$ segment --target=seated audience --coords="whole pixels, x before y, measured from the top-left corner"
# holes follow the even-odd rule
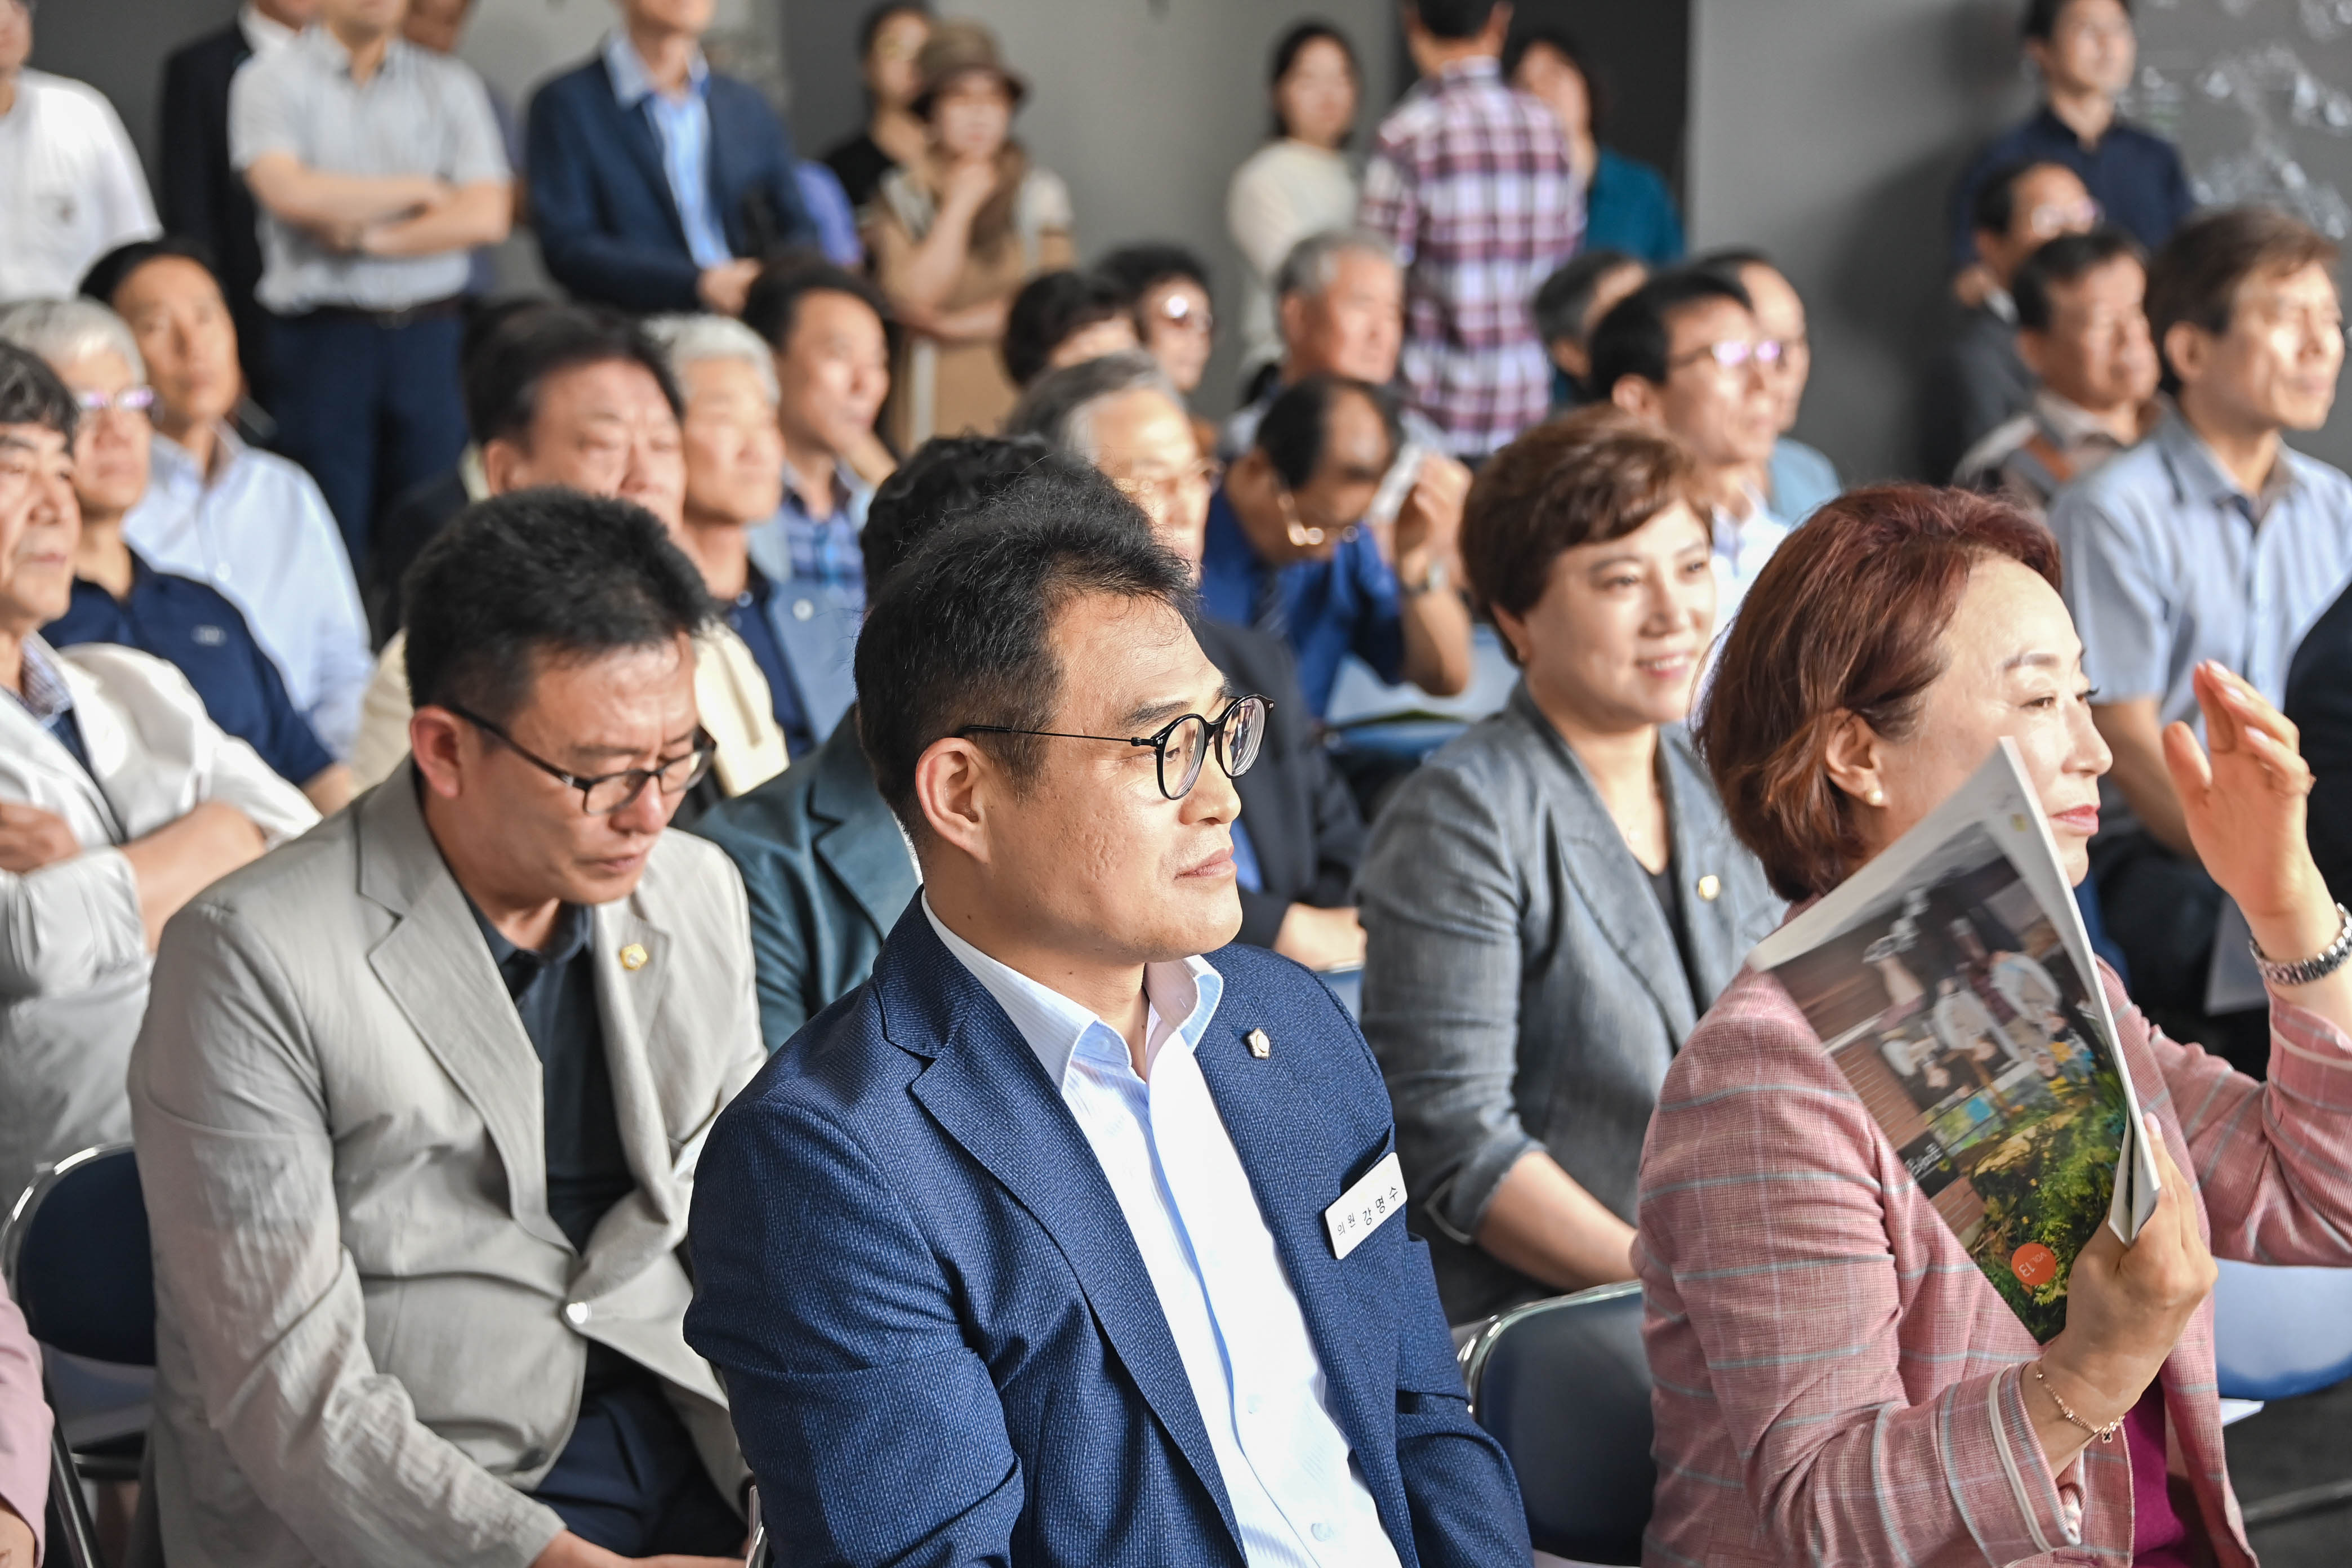
[[[1347,784],[1334,768],[1298,683],[1295,659],[1285,639],[1258,628],[1203,617],[1192,629],[1205,655],[1236,687],[1266,697],[1270,706],[1258,762],[1236,784],[1244,812],[1233,824],[1234,857],[1243,917],[1238,941],[1276,951],[1310,968],[1328,970],[1361,964],[1365,942],[1349,892],[1363,850],[1365,825]],[[1013,413],[1012,429],[1042,437],[1059,451],[1096,468],[1145,512],[1161,541],[1198,574],[1205,543],[1208,509],[1215,480],[1175,385],[1150,356],[1132,352],[1055,373],[1039,381]]]
[[[289,700],[281,678],[233,605],[209,586],[189,578],[156,571],[124,541],[123,520],[149,486],[151,429],[146,414],[152,402],[137,346],[121,320],[102,306],[79,300],[23,305],[0,310],[0,339],[43,355],[80,406],[73,453],[73,487],[80,521],[68,608],[40,630],[52,649],[100,642],[133,647],[173,664],[194,688],[213,724],[247,743],[278,776],[300,786],[320,811],[338,810],[352,793],[349,771],[335,761]]]
[[[858,54],[867,104],[867,119],[859,131],[825,152],[823,161],[835,174],[853,209],[861,211],[872,202],[885,175],[895,168],[919,163],[928,147],[928,129],[911,106],[922,89],[917,61],[932,23],[926,0],[881,0],[866,13],[859,29]]]
[[[1759,329],[1766,338],[1780,344],[1779,356],[1766,363],[1766,373],[1779,405],[1778,436],[1761,481],[1760,489],[1772,514],[1797,525],[1843,487],[1828,456],[1787,434],[1799,420],[1811,362],[1807,317],[1801,296],[1761,251],[1727,247],[1701,258],[1698,264],[1730,276],[1748,291]]]
[[[867,983],[799,1034],[713,1126],[691,1232],[696,1273],[688,1339],[719,1366],[783,1560],[1524,1564],[1530,1548],[1508,1462],[1469,1414],[1424,1256],[1396,1222],[1365,1226],[1336,1268],[1319,1210],[1362,1176],[1393,1136],[1386,1099],[1359,1037],[1321,985],[1284,961],[1239,944],[1229,829],[1257,743],[1263,700],[1234,690],[1188,634],[1191,575],[1097,477],[1043,472],[933,538],[879,586],[859,651],[859,728],[879,789],[913,842],[924,890],[894,928]]]
[[[1538,101],[1505,84],[1498,58],[1513,9],[1505,0],[1406,0],[1402,8],[1407,46],[1423,79],[1381,121],[1365,173],[1358,223],[1389,240],[1405,268],[1406,318],[1401,368],[1412,404],[1445,434],[1445,450],[1456,458],[1483,458],[1544,417],[1549,406],[1549,366],[1525,305],[1541,281],[1579,249],[1585,221],[1584,193],[1559,121]]]
[[[853,628],[863,609],[866,581],[858,538],[876,484],[888,474],[893,464],[873,430],[889,387],[888,349],[881,298],[868,282],[836,268],[780,264],[756,281],[745,306],[745,322],[770,346],[780,391],[779,419],[785,458],[783,500],[772,523],[753,531],[752,558],[772,580],[790,580],[813,593],[811,614],[846,616]]]
[[[126,541],[156,568],[206,583],[236,605],[275,664],[297,706],[331,751],[342,755],[352,744],[372,661],[352,563],[327,501],[310,474],[287,458],[247,444],[232,423],[239,401],[236,328],[205,259],[184,242],[168,239],[122,247],[102,258],[82,280],[82,293],[109,306],[130,326],[154,391],[151,482],[122,524]]]
[[[2195,208],[2195,198],[2179,151],[2169,141],[2119,119],[2117,99],[2133,82],[2137,48],[2129,0],[2025,0],[2021,30],[2025,55],[2042,79],[2042,104],[2032,117],[1985,145],[1955,184],[1951,203],[1951,266],[1963,272],[1980,260],[1973,237],[1975,203],[1998,169],[2022,163],[2057,163],[2075,174],[2105,214],[2152,251],[2162,246]]]
[[[1095,269],[1116,286],[1129,305],[1140,345],[1157,360],[1181,395],[1189,398],[1197,390],[1213,348],[1215,321],[1206,266],[1193,252],[1172,243],[1153,242],[1125,246],[1100,258]]]
[[[156,1242],[157,1375],[151,1444],[162,1525],[174,1563],[467,1561],[577,1568],[664,1553],[740,1558],[741,1470],[719,1382],[679,1334],[692,1284],[681,1252],[700,1131],[762,1060],[740,884],[715,849],[664,826],[711,753],[698,724],[693,637],[709,609],[699,578],[653,519],[633,505],[542,489],[472,508],[419,559],[408,631],[415,753],[391,782],[320,831],[202,894],[162,944],[156,985],[175,1003],[150,1013],[129,1072],[142,1182]]]
[[[2059,163],[2007,165],[1988,176],[1978,189],[1972,216],[1984,287],[1980,298],[1965,304],[1948,341],[1927,365],[1920,392],[1921,472],[1935,482],[1946,482],[1970,447],[1993,428],[2031,405],[2035,383],[2016,348],[2016,310],[2009,290],[2017,270],[2033,251],[2061,235],[2087,232],[2098,223],[2101,212],[2072,171]]]
[[[1592,351],[1594,392],[1680,440],[1695,461],[1691,495],[1710,518],[1717,592],[1714,616],[1718,631],[1731,624],[1748,588],[1790,530],[1758,489],[1779,437],[1781,405],[1773,376],[1783,345],[1763,333],[1746,288],[1736,280],[1699,268],[1657,275],[1615,307],[1595,330]]]
[[[41,1163],[131,1135],[123,1072],[149,996],[150,953],[164,921],[205,885],[317,822],[317,812],[247,747],[212,724],[184,678],[165,662],[132,649],[101,645],[57,651],[37,632],[69,605],[79,513],[71,482],[77,403],[43,360],[0,342],[0,1192],[22,1193]]]
[[[1553,366],[1552,396],[1554,413],[1569,411],[1597,400],[1591,388],[1591,337],[1595,327],[1614,305],[1648,279],[1649,269],[1642,261],[1620,250],[1587,249],[1549,276],[1533,296],[1530,310]]]
[[[1570,163],[1585,191],[1584,251],[1615,248],[1654,267],[1680,260],[1685,249],[1684,226],[1670,188],[1658,170],[1601,143],[1599,133],[1610,116],[1610,93],[1589,68],[1584,51],[1564,26],[1530,10],[1514,18],[1501,58],[1504,79],[1550,108],[1567,138]]]
[[[685,403],[680,421],[686,479],[677,542],[700,571],[724,621],[750,651],[766,682],[772,715],[793,758],[813,752],[855,700],[851,661],[856,629],[856,608],[830,603],[818,614],[816,590],[765,570],[752,547],[751,529],[776,519],[783,493],[784,453],[777,420],[778,385],[771,351],[756,331],[726,317],[662,317],[647,323],[647,332],[663,350]]]
[[[1322,230],[1300,242],[1282,262],[1276,282],[1284,353],[1275,374],[1255,400],[1229,417],[1219,437],[1219,457],[1229,463],[1249,449],[1258,423],[1284,388],[1315,374],[1336,375],[1385,387],[1394,383],[1403,329],[1404,276],[1387,240],[1361,229]],[[1446,438],[1420,413],[1407,407],[1402,412],[1407,438],[1430,452],[1444,453]]]
[[[1999,494],[2036,518],[2043,518],[2055,493],[2137,442],[2157,420],[2159,367],[2144,309],[2147,270],[2139,247],[2127,232],[2109,225],[2085,235],[2062,237],[2041,247],[2021,266],[2011,284],[2019,355],[2038,383],[2032,408],[1992,430],[1963,458],[1952,479],[1955,485]]]
[[[2063,1331],[2037,1347],[1857,1098],[1778,977],[1748,970],[1732,982],[1669,1068],[1642,1161],[1636,1260],[1643,1289],[1659,1482],[1645,1551],[1654,1560],[1780,1561],[1793,1541],[1823,1563],[2010,1562],[2069,1556],[2164,1567],[2254,1560],[2230,1487],[2215,1378],[2211,1254],[2269,1264],[2352,1265],[2352,984],[2341,915],[2304,845],[2303,796],[2311,778],[2290,728],[2254,689],[2217,664],[2197,663],[2194,681],[2211,750],[2176,731],[2171,768],[2199,851],[2248,912],[2261,952],[2275,956],[2268,1087],[2160,1031],[2104,965],[2097,972],[2145,1117],[2162,1192],[2134,1243],[2102,1224],[2070,1266]],[[1851,492],[1822,510],[1773,560],[1729,635],[1701,721],[1700,743],[1735,830],[1791,900],[1830,893],[1962,786],[2002,738],[2014,742],[2070,880],[2084,878],[2107,753],[2085,698],[2093,676],[2058,591],[2059,558],[2046,531],[2005,504],[1965,492],[1910,487]],[[2326,953],[2301,984],[2288,966]]]
[[[1406,1189],[1421,1199],[1414,1228],[1428,1242],[1448,1321],[1465,1323],[1538,1298],[1632,1277],[1636,1168],[1660,1082],[1694,1026],[1782,912],[1754,858],[1738,845],[1683,725],[1714,627],[1711,547],[1690,458],[1672,438],[1615,409],[1600,405],[1538,427],[1496,455],[1474,484],[1462,545],[1473,589],[1523,674],[1503,711],[1481,721],[1410,774],[1381,814],[1360,879],[1367,944],[1362,1018],[1395,1107]]]
[[[50,1475],[52,1417],[44,1398],[41,1352],[5,1288],[0,1288],[0,1568],[31,1568],[41,1560],[46,1532],[46,1512]]]
[[[591,307],[548,307],[520,314],[496,336],[468,389],[468,420],[480,435],[486,487],[492,497],[544,485],[631,501],[655,515],[675,537],[682,533],[687,474],[679,423],[684,405],[660,350],[626,320]],[[762,783],[787,766],[787,749],[760,665],[732,628],[714,619],[696,637],[698,712],[714,748],[710,769],[678,808],[682,826],[715,802]],[[362,788],[393,775],[409,749],[412,714],[403,634],[386,643],[369,690],[352,769]]]
[[[1283,391],[1259,423],[1253,446],[1228,470],[1210,506],[1201,577],[1202,605],[1209,616],[1284,636],[1297,656],[1299,682],[1312,713],[1324,715],[1344,658],[1352,653],[1385,682],[1410,681],[1435,696],[1465,690],[1472,675],[1471,619],[1452,574],[1467,475],[1458,464],[1434,452],[1424,462],[1391,525],[1360,525],[1396,458],[1402,437],[1395,400],[1383,387],[1318,374]]]
[[[867,211],[866,239],[877,282],[904,333],[892,377],[889,438],[899,450],[908,450],[934,434],[991,433],[1015,400],[1016,390],[1003,370],[1000,350],[1012,299],[1026,279],[1075,264],[1069,194],[1058,176],[1034,164],[1011,135],[1012,120],[1028,88],[1003,65],[995,37],[977,22],[957,19],[934,25],[918,58],[922,89],[911,106],[928,127],[924,156],[886,174]]]
[[[919,889],[918,869],[861,748],[853,708],[813,758],[699,818],[692,830],[719,845],[738,867],[747,894],[763,1035],[770,1052],[780,1050],[808,1020],[866,980],[884,942]],[[1041,464],[1056,460],[1037,440],[934,437],[878,489],[861,536],[867,582],[877,587],[922,539],[972,512]]]
[[[1359,199],[1358,182],[1344,153],[1354,129],[1361,89],[1359,64],[1347,37],[1331,24],[1312,19],[1293,24],[1276,42],[1268,75],[1273,123],[1269,139],[1237,168],[1227,188],[1227,231],[1248,265],[1242,322],[1244,386],[1249,388],[1282,357],[1283,344],[1276,317],[1276,276],[1295,247],[1310,236],[1344,228],[1353,223]]]
[[[531,217],[548,271],[576,298],[633,311],[706,310],[738,315],[766,256],[783,247],[814,243],[818,236],[801,198],[791,134],[758,87],[710,68],[700,42],[715,11],[709,0],[618,0],[621,20],[594,57],[541,87],[530,102],[527,164]]]
[[[2345,353],[2342,309],[2332,273],[2338,247],[2297,220],[2269,208],[2245,206],[2202,215],[2179,231],[2150,264],[2146,312],[2175,398],[2147,439],[2057,496],[2049,517],[2065,563],[2064,597],[2083,637],[2100,731],[2114,752],[2112,812],[2094,854],[2108,931],[2128,959],[2140,1001],[2165,1027],[2196,1034],[2242,1069],[2261,1072],[2271,1037],[2260,1011],[2208,1016],[2206,982],[2225,887],[2200,861],[2166,755],[2166,728],[2200,720],[2196,672],[2210,660],[2240,673],[2265,702],[2282,701],[2294,650],[2352,575],[2352,478],[2282,445],[2283,431],[2320,429],[2331,409]]]
[[[238,68],[256,54],[289,43],[316,18],[319,0],[252,0],[223,25],[180,47],[165,59],[161,88],[158,188],[163,230],[213,258],[236,334],[235,341],[248,395],[266,406],[274,399],[268,370],[268,319],[254,298],[262,269],[255,201],[228,159],[229,85]]]
[[[0,301],[68,296],[92,260],[121,244],[157,234],[156,216],[139,160],[119,115],[103,93],[81,82],[26,67],[34,44],[34,5],[30,0],[0,0],[0,169],[7,173],[0,182]]]
[[[1001,351],[1005,371],[1014,387],[1025,389],[1045,373],[1139,346],[1135,321],[1127,295],[1111,280],[1096,273],[1064,269],[1038,275],[1023,286],[1011,300]]]
[[[274,316],[270,361],[279,450],[309,469],[335,513],[351,559],[362,564],[379,507],[455,462],[466,441],[458,394],[460,308],[475,247],[504,239],[513,218],[512,176],[483,82],[465,63],[411,45],[398,34],[402,7],[381,0],[320,0],[319,22],[286,47],[257,55],[236,74],[230,90],[230,159],[257,203],[264,268],[256,297]]]

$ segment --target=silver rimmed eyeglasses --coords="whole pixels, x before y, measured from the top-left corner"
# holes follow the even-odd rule
[[[1258,694],[1235,698],[1214,721],[1197,713],[1183,713],[1150,736],[1125,737],[1041,731],[998,725],[967,725],[956,731],[960,737],[981,733],[1013,734],[1095,741],[1154,750],[1160,792],[1169,800],[1183,799],[1194,786],[1212,750],[1228,777],[1238,779],[1252,766],[1262,744],[1270,701]]]

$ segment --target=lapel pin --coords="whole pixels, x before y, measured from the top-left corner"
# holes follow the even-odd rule
[[[625,970],[634,972],[643,967],[647,961],[648,955],[646,950],[642,944],[633,942],[623,946],[618,954],[620,962]]]
[[[1721,884],[1718,877],[1712,873],[1704,875],[1697,880],[1696,890],[1701,900],[1711,902],[1717,899],[1721,890]]]
[[[1265,1059],[1270,1057],[1271,1042],[1264,1028],[1254,1027],[1244,1035],[1244,1042],[1253,1057],[1259,1059]]]

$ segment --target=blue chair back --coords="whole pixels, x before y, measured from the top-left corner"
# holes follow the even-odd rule
[[[155,1359],[153,1287],[148,1226],[134,1154],[127,1143],[83,1151],[44,1173],[20,1201],[7,1233],[7,1266],[10,1287],[35,1338],[58,1351],[100,1362],[152,1367]]]
[[[1504,1447],[1517,1475],[1533,1544],[1538,1551],[1591,1564],[1638,1564],[1654,1490],[1651,1378],[1641,1338],[1643,1301],[1639,1285],[1629,1281],[1528,1305],[1503,1314],[1481,1328],[1463,1347],[1461,1358],[1475,1418]]]
[[[2217,1370],[2221,1397],[2264,1400],[2286,1398],[2328,1387],[2352,1375],[2352,1269],[2260,1266],[2221,1259],[2214,1294]]]

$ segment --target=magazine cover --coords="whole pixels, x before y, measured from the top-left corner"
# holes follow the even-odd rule
[[[1930,1201],[2037,1342],[2046,1342],[2063,1327],[2070,1265],[2102,1222],[2129,1241],[2154,1205],[2157,1176],[2139,1134],[2139,1109],[2054,845],[2014,751],[2006,742],[1967,786],[1899,841],[1757,950],[1750,963],[1778,975]]]

